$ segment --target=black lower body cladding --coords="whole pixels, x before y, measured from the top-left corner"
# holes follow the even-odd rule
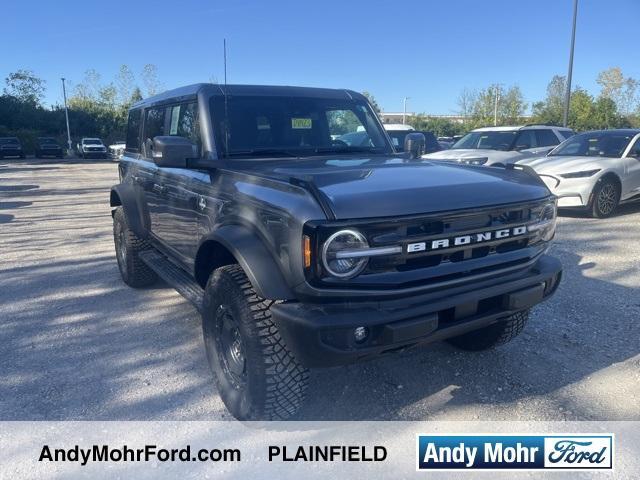
[[[326,367],[346,364],[407,347],[451,338],[498,323],[543,301],[554,293],[560,281],[562,269],[560,261],[544,254],[526,270],[492,279],[405,298],[390,300],[330,303],[326,304],[282,303],[271,306],[273,318],[288,347],[299,361],[307,367]]]

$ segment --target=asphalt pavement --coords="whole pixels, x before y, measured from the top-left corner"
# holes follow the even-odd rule
[[[118,181],[117,163],[106,160],[4,160],[0,161],[0,420],[213,420],[230,418],[214,387],[204,353],[200,319],[196,311],[172,289],[162,285],[140,290],[129,289],[120,279],[114,253],[108,189]],[[551,250],[564,264],[564,278],[555,297],[536,308],[523,335],[497,350],[479,353],[460,352],[443,342],[355,365],[312,372],[308,402],[299,415],[299,420],[640,420],[640,205],[624,206],[616,217],[600,220],[578,215],[560,217],[556,240]]]

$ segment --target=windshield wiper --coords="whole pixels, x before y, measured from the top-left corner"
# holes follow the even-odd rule
[[[256,149],[236,150],[227,153],[227,157],[238,156],[250,156],[271,155],[291,157],[298,157],[298,154],[287,150],[271,148],[260,148]]]
[[[384,147],[368,147],[346,146],[338,146],[336,147],[319,147],[314,149],[314,153],[378,153],[382,151]]]

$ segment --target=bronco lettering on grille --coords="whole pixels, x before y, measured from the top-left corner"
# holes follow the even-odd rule
[[[449,248],[471,244],[475,244],[493,240],[504,239],[522,235],[527,233],[527,225],[509,228],[471,234],[433,240],[429,242],[423,242],[411,243],[407,245],[407,253],[414,253],[429,250],[429,251]]]

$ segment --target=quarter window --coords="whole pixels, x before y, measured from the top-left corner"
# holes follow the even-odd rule
[[[126,138],[126,150],[133,152],[138,152],[140,147],[140,127],[142,110],[138,109],[136,110],[131,110],[129,113]]]

